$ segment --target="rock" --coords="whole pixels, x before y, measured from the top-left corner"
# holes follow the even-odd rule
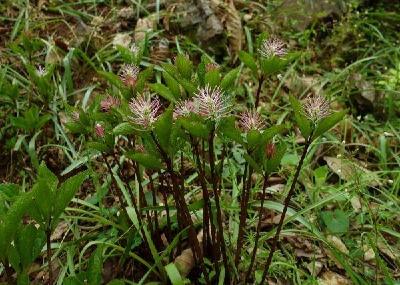
[[[113,46],[122,46],[128,48],[129,48],[130,45],[132,40],[130,35],[127,33],[119,33],[115,35],[114,38],[112,42]]]
[[[299,31],[303,31],[312,23],[318,20],[329,16],[340,17],[346,11],[346,7],[342,0],[312,0],[314,1],[306,0],[284,0],[282,4],[274,11],[273,17],[277,20],[271,19],[276,22],[277,22],[283,26],[283,28],[291,26]],[[295,25],[290,25],[291,23],[295,23]]]

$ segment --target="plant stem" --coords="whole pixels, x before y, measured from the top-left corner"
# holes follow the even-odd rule
[[[167,165],[167,169],[171,176],[174,196],[174,198],[177,204],[177,211],[180,210],[184,225],[189,227],[189,238],[192,249],[193,254],[195,258],[199,263],[205,279],[206,284],[210,284],[209,277],[206,270],[204,261],[202,253],[191,216],[184,197],[183,191],[184,189],[179,190],[179,184],[175,173],[173,167],[172,160],[168,156],[159,143],[153,132],[150,132],[151,136],[166,164]]]
[[[217,245],[221,250],[226,274],[226,278],[229,280],[228,260],[227,257],[224,236],[222,218],[222,214],[220,204],[218,189],[216,176],[215,169],[214,143],[215,130],[215,126],[213,126],[209,139],[209,150],[210,166],[213,191],[216,206],[217,214],[217,221],[218,225],[217,238],[218,242]]]
[[[212,231],[215,232],[215,227],[212,221],[212,217],[211,206],[207,187],[204,170],[201,162],[198,148],[198,144],[194,142],[192,137],[192,147],[196,158],[196,162],[198,170],[200,183],[202,188],[204,202],[203,211],[203,225],[204,233],[203,250],[204,254],[210,246],[212,249],[212,257],[215,262],[217,254],[215,248],[214,241],[210,237],[210,220],[211,222]]]
[[[307,139],[298,165],[295,174],[289,191],[284,201],[284,206],[278,226],[275,235],[273,239],[272,244],[265,267],[262,277],[260,285],[263,285],[268,274],[268,271],[272,261],[272,258],[276,249],[279,237],[287,211],[290,201],[295,191],[295,187],[302,167],[303,163],[312,140],[313,133],[312,131]]]
[[[235,266],[238,267],[241,254],[241,252],[243,245],[243,240],[245,231],[247,212],[247,207],[251,185],[251,179],[252,173],[253,171],[251,167],[249,167],[247,180],[244,179],[243,184],[243,191],[241,201],[241,206],[239,222],[239,231],[238,235],[236,252],[235,259]],[[247,167],[247,163],[245,169],[246,172]]]
[[[259,240],[261,227],[262,221],[262,216],[264,209],[264,205],[266,188],[268,180],[268,176],[266,175],[265,174],[262,190],[261,204],[259,209],[258,216],[259,214],[258,221],[256,232],[255,242],[254,247],[252,252],[251,261],[247,272],[245,278],[244,284],[247,284],[247,282],[250,276],[255,261],[256,253],[258,248],[258,244]]]
[[[257,108],[259,104],[261,91],[262,85],[265,79],[263,75],[262,74],[258,81],[258,87],[256,93],[255,109],[257,109]]]
[[[52,257],[51,240],[51,230],[50,228],[46,230],[46,237],[47,251],[48,269],[49,273],[49,277],[48,284],[51,285],[53,284],[53,271],[51,259]]]

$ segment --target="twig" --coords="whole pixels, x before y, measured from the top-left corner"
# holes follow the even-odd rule
[[[265,267],[262,277],[260,285],[263,285],[268,274],[268,271],[272,261],[272,258],[276,249],[279,237],[290,201],[295,191],[295,187],[305,158],[309,147],[311,144],[313,133],[312,131],[306,142],[298,165],[295,174],[289,191],[284,201],[284,206],[278,226],[275,235],[273,239],[272,244]]]

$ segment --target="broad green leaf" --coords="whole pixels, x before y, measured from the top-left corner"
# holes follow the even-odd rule
[[[135,128],[129,123],[127,122],[123,122],[116,126],[113,130],[113,134],[117,136],[118,135],[129,135],[134,133],[135,132]]]
[[[241,132],[236,128],[235,121],[235,117],[231,116],[221,120],[218,126],[218,131],[224,136],[238,143],[243,144],[243,139],[241,135]]]
[[[254,76],[257,77],[258,77],[258,68],[255,60],[253,56],[250,54],[244,51],[240,51],[239,54],[239,58],[246,66],[252,70]]]
[[[196,94],[197,88],[193,83],[186,79],[182,78],[177,78],[178,83],[179,82],[189,95],[190,96],[192,96],[195,92]]]
[[[146,81],[150,78],[152,77],[154,68],[152,65],[150,65],[144,70],[139,73],[137,81],[135,87],[135,91],[139,93],[141,93],[146,85]]]
[[[176,102],[176,99],[170,89],[166,86],[160,83],[153,83],[155,84],[150,84],[150,86],[151,90],[152,90],[162,97],[171,102]]]
[[[350,216],[341,210],[337,209],[333,211],[323,211],[321,214],[322,219],[325,225],[326,225],[329,232],[335,234],[343,234],[349,231],[349,217]]]
[[[339,122],[342,120],[345,115],[345,111],[339,111],[341,112],[336,112],[320,120],[314,132],[313,139],[315,139],[333,127]]]
[[[162,164],[159,159],[155,156],[148,153],[135,153],[127,152],[126,155],[128,158],[132,159],[147,168],[154,169],[158,169],[162,168]]]
[[[279,166],[284,155],[286,151],[286,145],[285,145],[282,143],[276,147],[276,151],[272,158],[265,158],[264,163],[264,168],[268,175],[274,172]]]
[[[44,179],[49,186],[51,190],[51,191],[55,191],[59,182],[58,178],[57,177],[54,173],[49,170],[44,162],[42,162],[39,168],[38,174],[38,178],[40,179]]]
[[[262,143],[262,136],[260,132],[256,130],[251,130],[246,134],[247,144],[248,149],[252,149],[256,147]]]
[[[248,162],[251,167],[252,168],[257,172],[261,172],[261,168],[260,167],[257,163],[249,154],[245,153],[244,152],[244,157],[247,162]]]
[[[217,86],[219,85],[221,81],[221,77],[220,72],[216,69],[209,71],[205,74],[205,84],[210,86],[213,87]]]
[[[206,125],[199,121],[193,118],[181,118],[179,121],[183,128],[192,135],[196,137],[207,138],[210,132],[209,128]]]
[[[101,284],[102,280],[103,257],[103,248],[102,246],[98,246],[92,256],[90,257],[88,267],[87,274],[87,278],[88,284],[99,285]]]
[[[226,91],[228,91],[234,88],[235,86],[235,82],[237,78],[239,73],[239,69],[237,68],[228,72],[224,77],[221,82],[221,88]]]
[[[292,107],[294,111],[295,119],[301,132],[303,136],[303,137],[307,139],[311,132],[311,128],[310,121],[305,117],[303,108],[300,103],[295,97],[291,96],[289,98]]]
[[[179,73],[186,79],[190,80],[192,75],[193,69],[193,63],[185,56],[181,54],[179,54],[176,56],[175,63]]]
[[[170,280],[172,284],[173,285],[183,285],[185,284],[184,281],[181,276],[178,269],[174,263],[171,263],[167,265],[166,264],[165,269]]]
[[[174,96],[174,98],[179,99],[181,98],[181,91],[179,83],[167,72],[165,71],[162,73],[165,81],[168,87],[171,91]]]
[[[111,72],[104,71],[100,70],[98,70],[97,73],[103,77],[105,79],[111,84],[114,85],[119,88],[122,88],[123,84],[118,76]]]
[[[13,240],[16,232],[24,214],[30,210],[32,203],[32,192],[28,192],[20,195],[14,203],[12,204],[4,218],[3,223],[0,224],[0,259],[4,259],[4,254],[6,254],[11,241]]]
[[[89,142],[86,144],[86,148],[89,149],[93,149],[98,151],[104,153],[108,152],[110,149],[110,147],[106,145],[108,144],[97,142]]]
[[[61,184],[59,188],[56,193],[56,199],[55,203],[53,216],[53,220],[56,221],[61,214],[70,202],[74,196],[88,176],[88,172],[84,171],[74,176],[69,178]],[[58,224],[55,221],[54,225]]]
[[[269,141],[274,138],[274,136],[278,134],[283,132],[286,128],[286,125],[280,124],[282,125],[276,125],[269,128],[263,131],[262,136],[262,142],[265,143]]]
[[[260,61],[260,65],[261,69],[264,74],[264,75],[269,76],[275,74],[279,72],[286,66],[287,62],[287,61],[275,56],[267,59],[263,59]]]
[[[155,126],[154,131],[157,137],[157,139],[162,148],[168,153],[169,153],[170,145],[170,140],[171,130],[173,123],[172,124],[173,116],[173,110],[172,108],[168,108],[162,115],[161,114],[153,126]]]

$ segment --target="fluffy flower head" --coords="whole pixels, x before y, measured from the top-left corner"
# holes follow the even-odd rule
[[[194,102],[196,111],[199,115],[208,119],[216,120],[220,119],[229,113],[231,105],[228,99],[219,87],[215,87],[213,88],[207,85],[206,87],[200,88],[194,98]]]
[[[135,124],[143,128],[143,129],[147,129],[151,127],[153,123],[157,120],[158,114],[160,107],[160,102],[157,98],[152,100],[149,96],[142,95],[141,97],[133,98],[129,104],[129,107],[132,113],[132,115],[128,118]]]
[[[195,105],[193,101],[187,100],[183,100],[185,101],[179,101],[181,102],[177,103],[173,113],[173,118],[176,119],[180,117],[183,117],[195,112]]]
[[[105,130],[103,126],[101,124],[97,123],[95,126],[95,133],[98,137],[103,138],[105,135]]]
[[[133,64],[126,64],[122,66],[121,71],[120,77],[124,84],[129,87],[134,87],[136,83],[138,75],[140,71],[139,67]]]
[[[320,95],[308,95],[304,101],[303,102],[303,106],[304,112],[307,118],[311,121],[316,122],[323,118],[327,116],[331,113],[329,101]]]
[[[104,112],[108,112],[112,107],[116,107],[120,105],[120,100],[117,98],[113,97],[109,95],[107,97],[100,102],[100,106],[102,111]]]
[[[285,43],[279,39],[277,38],[270,38],[272,39],[267,39],[262,42],[261,46],[258,50],[262,57],[269,58],[274,56],[278,57],[282,57],[286,55]]]
[[[242,112],[239,118],[239,124],[242,129],[247,132],[252,130],[256,130],[260,131],[265,128],[265,123],[264,121],[259,114],[259,113],[253,110]]]

